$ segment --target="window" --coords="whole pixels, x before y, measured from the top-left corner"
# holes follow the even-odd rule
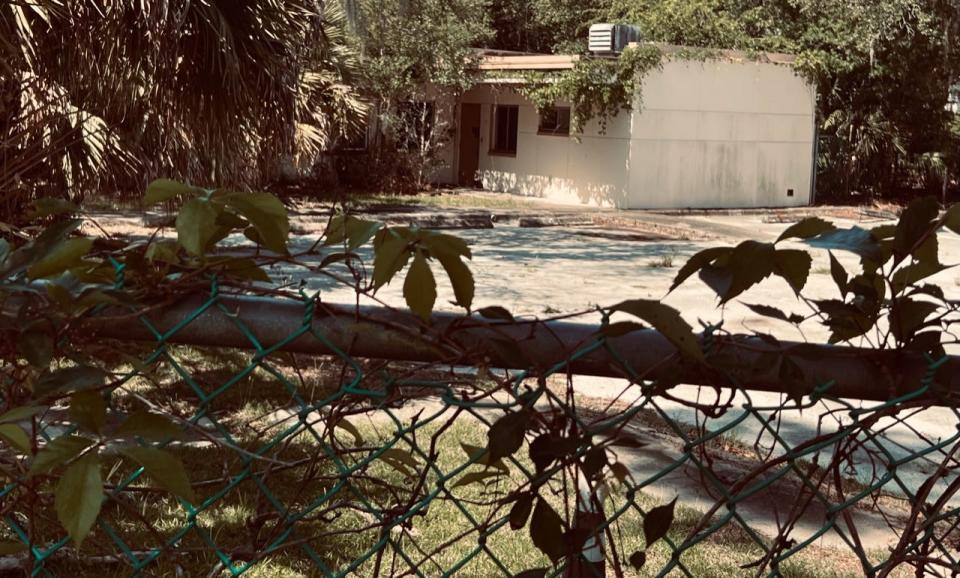
[[[493,154],[515,156],[517,151],[518,119],[519,107],[514,105],[494,105],[493,110],[493,115],[491,145],[490,153]]]
[[[569,107],[552,107],[540,113],[540,120],[538,130],[538,134],[545,135],[569,136],[570,132],[570,116],[571,112]]]
[[[398,110],[397,142],[400,149],[411,151],[422,150],[427,147],[432,136],[434,124],[435,108],[433,102],[411,101],[400,103]]]

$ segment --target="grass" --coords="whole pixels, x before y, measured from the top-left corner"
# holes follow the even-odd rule
[[[463,475],[484,470],[476,464],[460,471],[468,456],[462,445],[486,446],[487,429],[479,419],[493,420],[497,415],[488,411],[461,414],[445,429],[450,412],[430,423],[433,406],[422,404],[420,415],[411,408],[373,408],[349,418],[351,426],[328,427],[322,411],[310,415],[311,430],[288,435],[269,455],[279,463],[252,461],[257,477],[240,478],[247,457],[296,423],[295,401],[317,404],[334,394],[340,383],[342,366],[328,359],[285,356],[271,359],[270,366],[290,377],[296,387],[291,389],[262,367],[202,405],[206,415],[230,433],[235,450],[197,438],[174,447],[195,485],[200,503],[214,501],[196,516],[196,526],[146,570],[150,576],[228,576],[211,544],[237,564],[273,541],[285,527],[276,507],[285,515],[305,513],[288,540],[296,545],[276,550],[243,575],[257,578],[314,576],[322,564],[332,571],[345,569],[355,560],[366,558],[352,573],[358,576],[393,576],[417,570],[427,577],[458,567],[458,576],[493,578],[551,564],[532,543],[528,526],[516,531],[503,527],[491,532],[481,548],[479,537],[505,517],[511,506],[500,499],[510,491],[524,487],[533,468],[525,446],[518,451],[509,473],[484,484],[456,485]],[[135,499],[110,500],[102,513],[117,539],[142,552],[160,546],[191,522],[189,513],[167,493],[152,491],[151,480],[139,481]],[[745,531],[729,524],[678,558],[689,574],[704,578],[755,575],[745,566],[761,557],[763,550]],[[114,395],[114,408],[132,412],[140,396],[187,418],[196,410],[200,395],[166,363],[151,374],[152,382],[141,377]],[[170,346],[171,353],[194,379],[195,386],[207,396],[246,368],[250,355],[233,351],[208,351]],[[604,510],[616,519],[611,528],[618,551],[623,558],[644,546],[643,513],[661,502],[654,496],[640,492],[629,502],[622,486],[614,486]],[[88,538],[78,556],[54,559],[45,566],[53,576],[129,576],[130,568],[122,563],[85,563],[89,556],[115,556],[118,551],[102,525]],[[851,553],[811,546],[780,567],[781,575],[790,578],[844,578],[863,574]],[[663,540],[647,550],[647,565],[639,571],[627,568],[623,576],[634,578],[653,576],[672,559],[673,549]],[[573,492],[570,482],[556,479],[540,493],[562,517],[572,516],[571,505],[563,496]],[[679,504],[668,538],[678,544],[702,516],[702,511]],[[328,452],[334,446],[343,465],[358,466],[385,443],[396,441],[390,453],[360,468],[347,484]],[[368,508],[400,515],[414,511],[409,523],[382,537]],[[133,471],[119,459],[104,470],[108,483],[117,483]],[[423,493],[413,492],[422,472],[437,496],[424,508],[418,508]],[[37,520],[35,536],[59,536],[55,520]],[[410,427],[421,424],[399,441],[395,435],[397,426]],[[735,442],[718,438],[716,443],[733,447]],[[376,388],[386,385],[374,379],[366,386]],[[363,367],[371,375],[380,375],[373,366]],[[424,456],[414,447],[435,449]],[[381,539],[389,540],[385,548],[376,548]],[[378,564],[376,551],[385,552]]]
[[[655,257],[647,262],[647,268],[670,268],[674,267],[674,260],[677,254],[673,253],[668,253]]]
[[[525,199],[516,195],[496,193],[449,192],[438,191],[433,193],[422,193],[411,195],[388,195],[380,194],[364,195],[353,197],[358,204],[367,206],[386,205],[413,205],[426,207],[445,208],[509,209],[521,209],[538,207],[536,201]]]

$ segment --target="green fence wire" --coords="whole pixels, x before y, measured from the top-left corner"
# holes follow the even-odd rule
[[[574,567],[579,554],[600,538],[608,576],[955,576],[960,568],[960,502],[957,498],[960,413],[950,407],[930,408],[916,402],[928,389],[941,360],[929,359],[929,375],[912,394],[882,403],[834,399],[828,382],[798,404],[782,396],[688,385],[666,390],[642,379],[605,381],[602,396],[593,381],[567,374],[564,363],[538,373],[355,359],[345,353],[313,357],[285,352],[284,345],[305,335],[324,340],[313,328],[316,299],[302,294],[303,326],[282,343],[261,343],[242,315],[224,307],[215,282],[201,307],[175,327],[163,331],[144,316],[135,321],[150,329],[154,343],[121,343],[108,368],[116,379],[104,393],[114,422],[146,410],[173,415],[181,434],[159,444],[181,458],[197,496],[193,504],[163,491],[144,472],[119,461],[107,468],[103,509],[91,535],[77,548],[50,512],[51,497],[36,475],[8,479],[2,493],[7,538],[29,545],[29,552],[0,558],[31,576],[554,576],[599,574],[600,565]],[[221,308],[250,340],[246,349],[200,348],[174,343],[209,308]],[[669,532],[654,544],[646,544],[651,510],[677,499]],[[524,434],[521,446],[501,460],[483,450],[512,423]],[[46,443],[74,431],[69,418],[52,415],[36,422]],[[603,509],[595,524],[584,526],[577,512],[588,504]],[[610,346],[599,337],[573,356]],[[103,445],[104,463],[123,448]],[[702,346],[710,353],[710,330]]]

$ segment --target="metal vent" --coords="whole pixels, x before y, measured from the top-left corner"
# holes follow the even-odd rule
[[[640,30],[636,26],[620,24],[593,24],[589,29],[588,48],[590,52],[598,54],[619,54],[632,42],[638,42],[640,38]]]

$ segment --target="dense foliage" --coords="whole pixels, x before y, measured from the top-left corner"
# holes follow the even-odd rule
[[[319,152],[356,125],[362,113],[360,101],[349,87],[356,63],[343,45],[342,16],[336,4],[296,0],[263,0],[147,3],[115,0],[83,2],[3,0],[0,4],[0,183],[4,205],[0,214],[12,218],[33,198],[46,195],[78,199],[90,191],[136,194],[155,175],[179,177],[192,181],[252,185],[275,179],[295,167],[310,167]]]
[[[560,101],[572,103],[571,128],[575,133],[581,131],[588,121],[595,119],[599,121],[601,131],[605,131],[607,122],[610,118],[642,101],[642,84],[647,73],[661,64],[662,53],[656,46],[646,45],[627,49],[616,59],[581,59],[569,70],[550,72],[528,72],[522,75],[526,82],[515,89],[542,111]]]
[[[941,194],[956,188],[960,165],[960,125],[945,105],[960,70],[960,5],[944,0],[589,0],[491,0],[348,0],[320,3],[305,0],[181,1],[157,4],[112,0],[86,2],[1,0],[0,5],[0,210],[8,222],[31,200],[49,195],[78,199],[88,192],[134,197],[149,179],[161,176],[245,186],[333,173],[327,152],[358,142],[365,113],[370,112],[371,157],[359,160],[367,184],[386,189],[419,188],[430,181],[439,145],[450,139],[453,98],[476,79],[476,47],[539,52],[583,53],[588,25],[601,20],[639,24],[645,39],[690,46],[796,53],[798,70],[818,86],[820,198],[855,195]],[[576,123],[607,116],[634,100],[642,73],[652,65],[647,53],[620,64],[588,61],[551,82],[537,82],[525,91],[539,106],[558,95],[576,102]],[[409,106],[430,101],[430,108]]]
[[[457,95],[470,87],[477,78],[476,65],[479,56],[474,48],[486,41],[489,31],[485,2],[478,0],[418,0],[358,0],[348,3],[351,26],[362,69],[356,88],[370,100],[371,108],[369,141],[366,146],[371,155],[362,171],[378,181],[366,184],[391,190],[420,189],[429,183],[431,169],[438,163],[437,154],[441,145],[449,141],[455,132],[451,123]]]

